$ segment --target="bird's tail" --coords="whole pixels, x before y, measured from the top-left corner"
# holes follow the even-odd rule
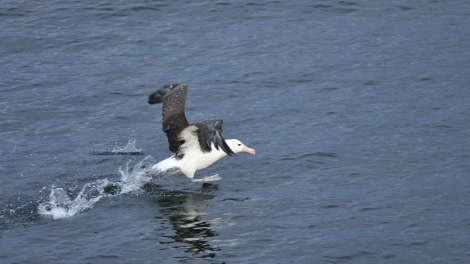
[[[173,156],[169,158],[159,162],[155,164],[151,167],[147,173],[147,175],[151,177],[153,179],[157,178],[161,178],[168,174],[173,173],[175,173],[179,171],[179,169],[176,163],[176,159]]]

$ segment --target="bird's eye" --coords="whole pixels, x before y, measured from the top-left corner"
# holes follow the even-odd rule
[[[241,146],[241,144],[238,144],[238,146]]]

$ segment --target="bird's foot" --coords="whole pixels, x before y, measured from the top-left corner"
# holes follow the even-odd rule
[[[216,181],[222,179],[218,174],[214,174],[216,175],[208,176],[203,177],[205,178],[200,179],[196,179],[192,178],[191,181],[194,182],[209,182]]]

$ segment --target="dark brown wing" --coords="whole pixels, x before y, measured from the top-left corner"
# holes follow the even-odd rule
[[[185,115],[185,103],[188,89],[188,85],[184,84],[167,84],[160,89],[149,96],[149,103],[152,104],[163,102],[162,111],[162,129],[167,135],[169,146],[169,150],[176,153],[180,145],[184,143],[178,140],[178,136],[181,131],[189,125]]]
[[[216,149],[222,149],[227,155],[231,155],[235,153],[230,149],[230,148],[225,141],[222,131],[223,120],[219,119],[210,119],[206,120],[193,124],[199,128],[199,141],[202,149],[207,152],[211,151],[211,146],[213,142]]]

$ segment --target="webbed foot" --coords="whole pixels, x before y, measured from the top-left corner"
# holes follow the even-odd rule
[[[222,179],[218,174],[214,174],[216,175],[208,176],[203,177],[205,178],[200,179],[196,179],[192,178],[191,181],[194,182],[209,182],[216,181]]]

